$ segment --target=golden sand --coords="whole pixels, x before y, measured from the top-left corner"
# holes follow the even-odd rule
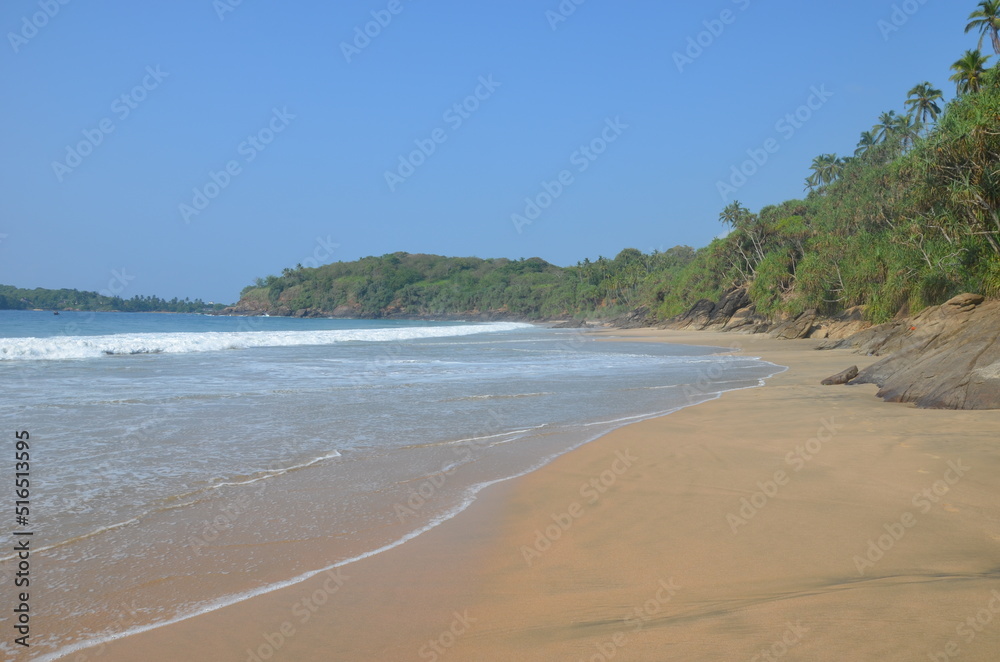
[[[820,386],[818,381],[855,363],[862,367],[874,360],[841,350],[818,352],[813,341],[778,341],[750,336],[641,330],[610,335],[703,345],[742,345],[744,352],[790,368],[760,388],[725,393],[720,399],[620,429],[524,477],[487,489],[467,511],[404,545],[302,583],[220,610],[83,652],[88,660],[288,661],[419,660],[708,660],[1000,660],[1000,412],[932,411],[878,401],[874,386]]]

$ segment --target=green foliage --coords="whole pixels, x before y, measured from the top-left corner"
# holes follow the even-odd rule
[[[223,304],[207,304],[199,299],[193,301],[174,299],[168,301],[154,296],[134,296],[128,300],[115,296],[106,296],[93,292],[83,292],[73,289],[54,290],[39,288],[28,290],[0,284],[0,309],[13,310],[33,310],[31,309],[136,312],[183,312],[188,313],[218,311],[224,308]]]
[[[649,255],[628,247],[612,259],[601,257],[562,269],[537,258],[523,260],[457,258],[399,253],[309,269],[286,269],[281,276],[262,278],[243,292],[244,303],[330,311],[346,305],[352,313],[370,317],[503,311],[528,318],[612,316],[644,305],[659,320],[677,315],[704,298],[715,300],[732,287],[745,286],[758,311],[766,315],[797,314],[810,308],[831,315],[853,306],[863,306],[869,319],[880,322],[939,303],[964,290],[1000,297],[1000,69],[985,69],[986,57],[972,50],[953,67],[961,95],[941,109],[941,92],[925,81],[911,89],[905,102],[909,113],[883,112],[872,130],[864,131],[853,158],[824,153],[813,161],[807,198],[763,207],[756,215],[737,201],[726,206],[718,218],[730,231],[698,251],[682,246]],[[970,28],[993,40],[1000,25],[1000,2],[988,1],[970,19]]]

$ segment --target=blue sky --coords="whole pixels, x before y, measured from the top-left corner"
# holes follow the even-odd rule
[[[399,251],[486,257],[541,257],[560,266],[633,247],[648,251],[685,243],[700,248],[721,232],[718,211],[734,197],[752,209],[801,195],[811,158],[824,152],[852,153],[859,135],[886,109],[902,110],[908,89],[926,79],[953,97],[948,66],[977,41],[962,31],[975,2],[848,0],[832,3],[714,0],[706,2],[575,0],[422,0],[272,3],[255,0],[106,0],[6,0],[0,8],[0,78],[5,92],[0,125],[0,283],[26,287],[63,287],[232,302],[253,279],[299,263],[310,265]],[[724,201],[717,186],[770,139],[778,148]],[[778,123],[808,102],[814,106],[792,126]]]

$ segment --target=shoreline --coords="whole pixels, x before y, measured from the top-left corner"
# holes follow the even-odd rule
[[[573,578],[600,577],[608,572],[607,539],[630,531],[632,545],[613,547],[618,554],[635,546],[636,537],[654,550],[658,540],[627,525],[643,523],[643,514],[628,515],[615,501],[661,464],[648,465],[650,453],[656,455],[656,430],[686,431],[689,443],[698,437],[691,422],[717,418],[711,411],[757,400],[795,375],[799,390],[852,363],[874,362],[846,351],[811,352],[811,341],[777,341],[752,336],[643,330],[600,335],[721,347],[743,342],[753,354],[791,369],[770,377],[765,387],[724,393],[721,398],[650,420],[629,424],[559,457],[538,470],[482,491],[469,509],[401,546],[348,565],[330,590],[331,577],[318,577],[191,619],[104,645],[100,659],[132,659],[139,650],[145,659],[254,659],[253,650],[273,653],[265,659],[429,659],[446,654],[453,659],[479,659],[497,654],[499,659],[552,659],[553,655],[593,656],[603,646],[629,646],[628,659],[639,651],[654,656],[646,640],[657,641],[659,613],[633,622],[634,631],[621,631],[627,609],[593,606],[607,601],[606,593],[619,595],[621,606],[643,603],[640,596],[679,601],[693,581],[665,568],[650,574],[653,564],[638,548],[637,567],[646,567],[648,576],[624,576],[599,590],[570,589]],[[873,387],[823,387],[840,408],[850,405],[868,412],[916,412],[911,407],[878,402]],[[704,515],[682,509],[667,530],[685,529]],[[302,598],[313,598],[317,610],[294,614],[287,605],[303,605]],[[581,551],[574,539],[603,528],[599,537]],[[554,593],[549,585],[567,568],[569,585]],[[972,413],[987,428],[998,419],[987,412]],[[698,549],[697,558],[707,553],[698,542],[704,531],[684,544]],[[956,420],[955,412],[932,412],[927,418]],[[665,498],[642,485],[642,501]],[[721,659],[695,650],[683,654],[696,659]],[[783,499],[779,490],[769,511],[779,511]],[[586,474],[600,481],[585,493]],[[766,484],[775,470],[753,474]],[[763,450],[752,446],[737,449],[752,456]],[[571,476],[572,491],[558,489]],[[781,354],[795,360],[785,363],[772,357]],[[566,592],[578,599],[563,605]],[[533,540],[532,531],[549,533]],[[589,618],[579,617],[584,604]],[[540,519],[529,515],[550,511]]]

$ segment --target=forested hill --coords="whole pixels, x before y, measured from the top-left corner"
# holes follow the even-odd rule
[[[154,296],[134,296],[129,299],[123,299],[117,296],[106,296],[98,293],[73,289],[47,289],[39,288],[28,290],[0,284],[0,310],[30,310],[34,309],[55,310],[142,312],[217,312],[225,307],[221,304],[207,304],[199,299],[193,301],[174,299],[168,301]]]
[[[271,276],[244,290],[235,312],[308,315],[321,314],[367,317],[461,315],[506,315],[533,320],[591,314],[610,305],[624,308],[640,303],[648,293],[643,289],[651,273],[665,274],[679,271],[694,258],[693,248],[680,247],[648,256],[633,249],[624,250],[613,260],[586,261],[574,267],[561,268],[538,258],[516,260],[444,257],[435,255],[397,253],[311,268],[286,269],[281,277]]]
[[[882,322],[901,312],[915,312],[965,291],[1000,297],[1000,69],[985,67],[989,57],[972,50],[952,66],[958,96],[943,108],[942,93],[927,82],[916,84],[901,105],[909,112],[885,111],[873,128],[864,130],[852,156],[824,154],[814,159],[805,198],[777,203],[754,212],[732,200],[718,216],[732,231],[697,251],[684,246],[649,255],[629,248],[614,256],[561,269],[538,258],[523,260],[456,258],[398,253],[312,268],[295,267],[245,288],[234,312],[285,314],[329,314],[373,317],[487,313],[509,314],[534,319],[574,316],[607,318],[637,307],[648,308],[650,322],[676,315],[704,297],[715,301],[732,288],[746,287],[759,314],[781,318],[815,308],[822,315],[861,305],[870,321]]]

